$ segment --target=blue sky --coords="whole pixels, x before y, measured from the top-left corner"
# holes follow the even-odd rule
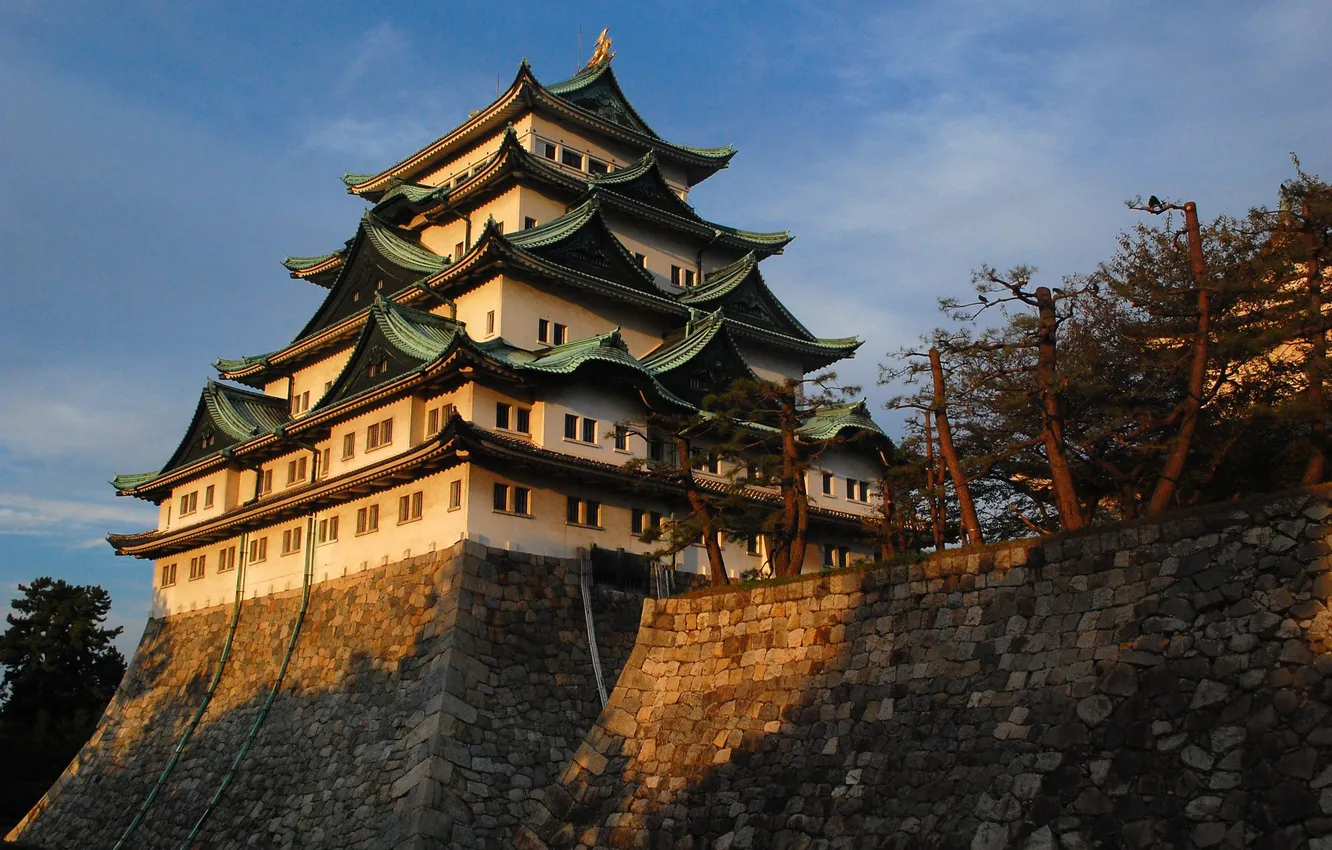
[[[323,254],[351,236],[362,207],[336,179],[344,171],[376,171],[454,127],[508,84],[524,55],[543,82],[567,78],[601,26],[612,27],[617,74],[640,112],[668,139],[694,145],[736,144],[734,165],[695,190],[690,200],[709,218],[752,229],[792,229],[798,239],[763,268],[771,285],[817,333],[865,337],[861,357],[841,372],[880,402],[875,363],[936,324],[935,298],[965,290],[970,268],[1031,263],[1048,279],[1093,268],[1135,218],[1121,203],[1137,193],[1196,199],[1205,217],[1271,201],[1296,150],[1309,170],[1332,175],[1327,142],[1332,136],[1332,4],[1239,2],[583,3],[247,4],[0,2],[0,282],[5,304],[0,317],[0,535],[0,594],[7,600],[17,583],[45,573],[108,587],[128,654],[148,613],[150,566],[112,556],[102,536],[151,526],[154,509],[112,496],[110,475],[158,467],[178,442],[214,358],[269,351],[291,338],[317,304],[321,290],[287,278],[277,262],[286,254]]]

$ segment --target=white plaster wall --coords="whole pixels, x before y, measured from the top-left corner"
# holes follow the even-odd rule
[[[613,438],[615,422],[642,423],[645,419],[645,409],[637,399],[624,393],[613,393],[591,386],[567,385],[553,387],[544,394],[539,406],[543,409],[542,429],[537,435],[538,444],[548,449],[571,455],[617,465],[631,459],[632,453],[615,451]],[[597,420],[597,442],[592,444],[565,439],[564,432],[566,413]],[[631,436],[630,449],[643,456],[646,446],[641,438]]]
[[[222,469],[179,485],[172,490],[170,499],[159,508],[159,530],[182,528],[213,518],[236,506],[240,475],[236,470]],[[197,491],[197,511],[184,516],[180,516],[180,500],[182,496]],[[213,506],[204,507],[207,486],[215,487]]]
[[[780,382],[785,380],[802,378],[806,373],[803,364],[798,356],[751,343],[737,341],[737,347],[746,361],[760,378]]]
[[[333,354],[295,372],[292,378],[292,397],[309,390],[310,394],[310,408],[314,408],[325,393],[325,385],[336,380],[350,359],[354,348],[354,338],[349,345]]]
[[[659,346],[665,333],[680,320],[569,287],[554,288],[504,277],[501,293],[501,303],[497,320],[503,322],[499,332],[510,345],[528,350],[540,350],[548,347],[538,341],[538,319],[544,318],[567,325],[570,342],[610,331],[618,327],[631,354],[637,359]],[[463,303],[472,293],[459,298],[459,316],[463,316]],[[467,328],[474,338],[478,338],[470,321]],[[483,320],[479,329],[484,330]]]

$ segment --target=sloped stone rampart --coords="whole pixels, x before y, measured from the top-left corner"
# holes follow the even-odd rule
[[[609,702],[558,780],[542,794],[513,843],[519,848],[777,848],[1114,848],[1181,847],[1332,848],[1332,640],[1329,489],[1207,509],[1183,517],[932,558],[920,563],[646,603],[637,644]]]
[[[426,848],[501,846],[513,834],[531,790],[551,783],[601,709],[588,653],[577,562],[462,545],[315,585],[286,678],[252,748],[199,837],[197,847]],[[113,847],[162,770],[212,677],[231,619],[231,606],[150,621],[125,679],[92,739],[35,809],[9,836],[50,848]],[[276,678],[300,604],[299,591],[244,601],[233,650],[216,693],[183,757],[130,841],[127,849],[179,848],[240,748]],[[598,588],[593,603],[605,677],[612,684],[632,647],[641,611],[641,597]]]

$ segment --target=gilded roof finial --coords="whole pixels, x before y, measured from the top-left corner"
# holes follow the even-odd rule
[[[609,28],[603,28],[595,42],[594,51],[585,68],[590,69],[604,62],[609,62],[616,55],[611,49],[612,40],[608,34]]]

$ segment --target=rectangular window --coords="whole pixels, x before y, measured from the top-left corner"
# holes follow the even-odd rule
[[[318,540],[319,544],[334,542],[338,540],[340,520],[338,516],[334,515],[320,520],[318,528]]]
[[[823,567],[834,567],[836,564],[836,548],[834,544],[829,543],[824,545],[823,562]]]
[[[344,435],[342,446],[342,459],[346,460],[354,457],[355,451],[355,433],[351,432]]]
[[[327,478],[331,465],[331,447],[325,447],[319,451],[316,469],[316,476],[319,478]]]
[[[283,531],[282,555],[297,553],[301,550],[303,531],[300,526]]]
[[[210,508],[214,505],[215,497],[215,485],[209,485],[205,488],[204,495],[204,508]]]
[[[538,220],[532,217],[524,217],[524,230],[534,228],[538,226]]]
[[[597,528],[601,528],[601,504],[597,501],[580,499],[570,496],[567,500],[566,520],[568,524],[585,526]]]
[[[174,585],[176,582],[176,563],[166,564],[161,567],[161,575],[160,586],[165,587]]]
[[[303,455],[298,458],[288,462],[287,478],[286,485],[290,486],[295,483],[301,482],[306,479],[307,467],[307,458]]]
[[[514,431],[524,434],[531,434],[530,421],[530,409],[521,407],[517,407],[515,411],[515,422]]]
[[[834,482],[835,478],[832,473],[824,472],[822,475],[822,491],[824,495],[833,496],[834,494]]]
[[[378,531],[379,515],[379,505],[371,505],[366,507],[361,508],[357,511],[356,530],[357,535],[372,533]]]
[[[614,434],[614,448],[618,451],[628,451],[627,443],[628,439],[628,427],[616,424]]]
[[[194,580],[203,578],[205,574],[205,566],[206,556],[202,555],[190,558],[189,569],[189,576],[190,580]]]
[[[393,434],[393,419],[387,419],[378,423],[372,424],[367,428],[366,449],[368,451],[391,443]]]
[[[260,491],[261,495],[265,495],[271,493],[273,486],[273,469],[264,469],[259,474]]]
[[[597,420],[585,418],[582,421],[581,436],[581,440],[586,443],[595,443],[597,439]]]
[[[462,481],[460,479],[451,481],[449,486],[448,507],[449,510],[455,510],[461,508],[462,494]]]
[[[255,563],[266,561],[267,551],[267,537],[257,538],[250,541],[249,563]]]
[[[197,502],[198,492],[194,491],[180,496],[180,502],[179,515],[184,516],[193,513],[197,510]]]
[[[654,462],[665,464],[673,467],[677,465],[679,461],[676,444],[670,440],[658,438],[651,438],[648,442],[649,459]]]
[[[848,478],[846,479],[846,498],[851,501],[855,501],[866,503],[869,501],[869,482]]]
[[[610,169],[608,164],[589,156],[588,159],[588,172],[595,175],[602,175],[608,173]]]
[[[399,501],[399,524],[421,519],[423,508],[423,492],[419,491],[408,495],[400,496]]]
[[[558,346],[567,343],[568,333],[567,326],[554,322],[552,330],[552,344]]]
[[[571,167],[582,170],[583,166],[583,156],[581,153],[564,148],[562,151],[561,160],[562,164]]]
[[[486,328],[485,333],[492,336],[495,332],[495,311],[487,311],[485,323]]]
[[[494,487],[493,506],[496,511],[526,516],[530,516],[530,492],[528,488],[500,483],[495,483]]]
[[[574,440],[578,439],[578,417],[573,414],[565,414],[564,421],[564,435],[565,439]]]
[[[746,548],[747,554],[756,556],[760,554],[759,543],[759,535],[755,534],[748,534],[746,537]]]
[[[496,407],[496,427],[500,429],[510,430],[512,405],[501,402],[497,402]]]
[[[427,425],[426,430],[427,436],[438,433],[441,427],[440,422],[440,412],[439,408],[433,408],[428,411],[427,418]]]
[[[543,157],[553,161],[557,159],[557,148],[555,144],[542,140],[538,141],[538,151]]]
[[[294,416],[309,410],[310,403],[310,394],[308,390],[292,396],[291,411]]]
[[[862,502],[869,502],[869,483],[861,480],[858,484],[859,496],[859,500]]]
[[[684,269],[684,285],[686,288],[694,286],[696,281],[695,274],[695,270],[691,269]]]
[[[671,283],[676,286],[681,286],[681,275],[682,269],[678,266],[672,264],[670,277]]]
[[[459,242],[455,244],[454,253],[454,262],[460,260],[465,252],[465,242]]]
[[[236,567],[237,546],[221,547],[218,553],[218,573],[232,571]]]
[[[846,480],[846,498],[849,500],[854,500],[856,493],[856,484],[855,480],[848,477]]]
[[[649,529],[656,529],[661,527],[663,519],[662,513],[635,508],[631,510],[631,532],[635,535],[641,535]]]
[[[637,264],[641,267],[645,269],[647,268],[647,259],[645,255],[641,253],[635,252],[634,257]]]
[[[539,342],[545,343],[549,343],[550,339],[550,322],[546,319],[538,319],[538,330],[537,334]]]
[[[695,468],[696,470],[715,475],[720,474],[720,462],[718,458],[714,456],[708,456],[700,458]]]

